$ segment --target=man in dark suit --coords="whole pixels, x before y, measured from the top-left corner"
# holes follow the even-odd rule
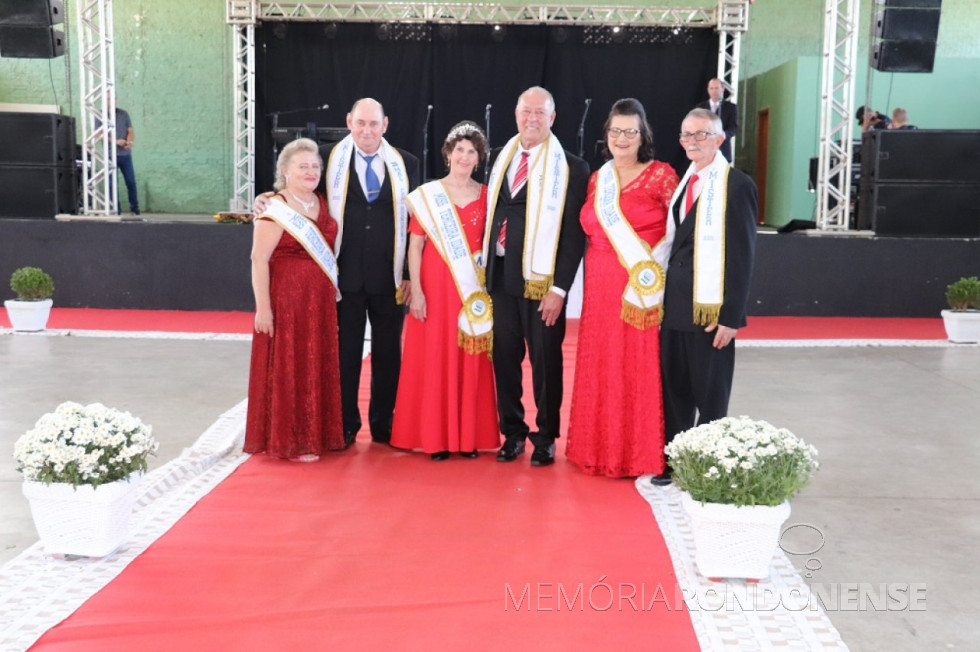
[[[382,140],[389,124],[382,105],[374,99],[364,98],[355,102],[345,120],[354,144],[347,170],[346,193],[341,204],[329,194],[331,153],[346,142],[327,145],[320,148],[326,172],[318,190],[327,194],[333,217],[341,222],[341,243],[338,257],[340,301],[338,307],[340,369],[343,423],[346,445],[352,445],[362,425],[358,397],[367,318],[371,324],[372,375],[368,416],[372,442],[389,443],[401,360],[401,336],[405,308],[411,292],[407,269],[395,270],[397,249],[406,250],[404,229],[396,242],[397,212],[402,202],[394,202],[392,166],[402,163],[409,191],[419,184],[419,160],[406,151],[392,147]],[[343,176],[344,169],[334,172]]]
[[[728,164],[718,152],[725,138],[720,116],[706,109],[693,109],[682,122],[680,141],[691,164],[674,197],[668,216],[668,237],[672,237],[672,248],[667,268],[664,298],[664,318],[661,328],[661,357],[666,443],[671,442],[675,435],[698,424],[706,423],[726,416],[732,383],[735,357],[734,339],[738,330],[746,325],[746,309],[756,241],[757,189],[751,178]],[[652,478],[653,484],[669,484],[670,476],[669,466],[665,473]]]
[[[499,462],[511,462],[525,452],[525,441],[529,436],[534,446],[530,464],[538,467],[554,463],[554,440],[559,436],[563,381],[562,343],[565,335],[565,300],[583,253],[584,235],[579,222],[579,213],[585,197],[589,168],[584,161],[563,150],[551,131],[556,115],[553,97],[544,88],[532,87],[520,95],[515,112],[519,135],[493,154],[488,209],[492,214],[483,255],[487,258],[486,283],[493,302],[494,366],[500,427],[506,441],[496,455]],[[535,403],[537,407],[536,432],[529,431],[522,403],[522,364],[526,345],[530,358]],[[547,242],[536,236],[554,227]],[[546,195],[565,199],[548,202]]]
[[[730,164],[733,160],[732,142],[738,132],[739,123],[738,106],[724,98],[724,87],[720,79],[714,78],[709,81],[707,88],[709,99],[698,104],[696,108],[703,108],[711,111],[720,117],[723,127],[725,138],[720,150],[722,154]]]

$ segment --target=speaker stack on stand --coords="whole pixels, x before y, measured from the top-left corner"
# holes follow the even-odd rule
[[[934,63],[941,10],[941,0],[876,0],[884,7],[875,15],[875,42],[871,52],[871,64],[874,69],[885,72],[909,72],[932,73]]]
[[[873,130],[864,134],[861,155],[861,192],[857,227],[888,236],[980,237],[980,131],[954,130]],[[883,7],[875,16],[875,38],[870,61],[872,68],[885,72],[931,73],[934,65],[941,10],[941,0],[877,0]]]
[[[62,0],[1,0],[0,5],[0,56],[15,58],[54,58],[64,54],[65,39],[63,31],[52,28],[64,21],[64,10]]]
[[[74,213],[77,208],[77,175],[74,119],[69,116],[47,113],[0,112],[0,218],[51,218],[60,213]],[[53,58],[64,54],[64,33],[52,27],[63,22],[63,0],[0,0],[0,56],[24,58]]]

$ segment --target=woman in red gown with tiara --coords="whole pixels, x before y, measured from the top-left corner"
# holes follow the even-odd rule
[[[252,278],[256,307],[249,382],[248,405],[244,451],[304,462],[315,461],[324,451],[344,449],[341,413],[336,289],[322,269],[301,244],[272,219],[260,218],[255,221],[252,256]],[[329,216],[325,198],[314,192],[322,176],[322,164],[316,143],[309,139],[299,139],[288,144],[278,158],[276,189],[280,191],[277,196],[291,208],[316,224],[328,246],[332,247],[338,231],[337,223]]]
[[[597,173],[592,174],[580,219],[587,238],[583,307],[579,330],[566,457],[589,474],[617,477],[631,477],[664,472],[664,422],[660,370],[659,330],[655,323],[641,330],[620,317],[629,276],[596,216],[595,203]],[[607,158],[612,158],[620,183],[619,207],[635,233],[652,248],[665,236],[669,204],[679,179],[670,165],[654,160],[652,136],[642,105],[635,99],[617,100],[605,125]]]
[[[414,214],[410,226],[409,265],[413,289],[409,303],[410,315],[405,324],[405,343],[394,416],[391,445],[398,448],[421,449],[437,461],[448,459],[453,451],[467,458],[478,457],[477,449],[496,449],[500,443],[492,364],[487,351],[467,351],[459,345],[459,315],[463,304],[453,274],[434,243],[427,241],[426,231]],[[442,149],[450,173],[445,178],[429,183],[452,202],[471,254],[482,250],[487,211],[487,187],[471,179],[474,169],[487,155],[487,140],[477,125],[467,121],[456,125],[449,133]]]

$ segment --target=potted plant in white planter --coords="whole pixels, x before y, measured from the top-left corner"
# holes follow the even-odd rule
[[[757,580],[768,577],[770,564],[778,544],[780,529],[790,513],[789,499],[805,486],[818,466],[816,449],[785,429],[742,416],[736,418],[728,417],[679,433],[665,449],[671,466],[674,483],[682,490],[682,503],[691,520],[694,533],[697,565],[700,572],[709,579],[738,578]]]
[[[85,406],[72,402],[65,402],[38,420],[34,427],[17,440],[14,451],[17,470],[24,474],[23,494],[28,498],[38,533],[47,553],[96,557],[107,556],[124,542],[139,482],[147,467],[147,457],[159,448],[148,426],[127,412],[121,412],[96,403]]]
[[[14,331],[32,332],[44,330],[53,304],[51,299],[54,289],[54,284],[51,276],[38,267],[21,267],[13,272],[10,282],[10,287],[17,294],[17,299],[3,301]]]
[[[941,311],[948,338],[951,342],[966,343],[973,343],[980,342],[980,279],[974,276],[961,278],[947,287],[945,296],[950,309]]]

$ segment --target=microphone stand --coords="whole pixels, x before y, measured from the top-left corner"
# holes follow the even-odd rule
[[[587,98],[585,101],[585,105],[577,136],[578,142],[578,155],[580,158],[584,158],[584,131],[586,119],[591,103],[591,98]]]
[[[488,148],[490,147],[490,116],[492,104],[488,103],[485,108],[485,135]],[[488,152],[485,162],[484,177],[484,183],[487,183],[489,175],[489,169],[490,157]]]
[[[275,133],[278,128],[279,112],[273,112],[271,115],[272,120],[271,121],[272,127],[270,133],[272,137],[272,164],[271,168],[272,172],[272,180],[269,187],[271,187],[275,184],[277,173],[278,153],[278,145],[275,137]]]
[[[423,150],[422,157],[421,180],[424,184],[428,177],[428,163],[429,141],[428,131],[433,105],[427,105],[427,111],[423,127]]]

